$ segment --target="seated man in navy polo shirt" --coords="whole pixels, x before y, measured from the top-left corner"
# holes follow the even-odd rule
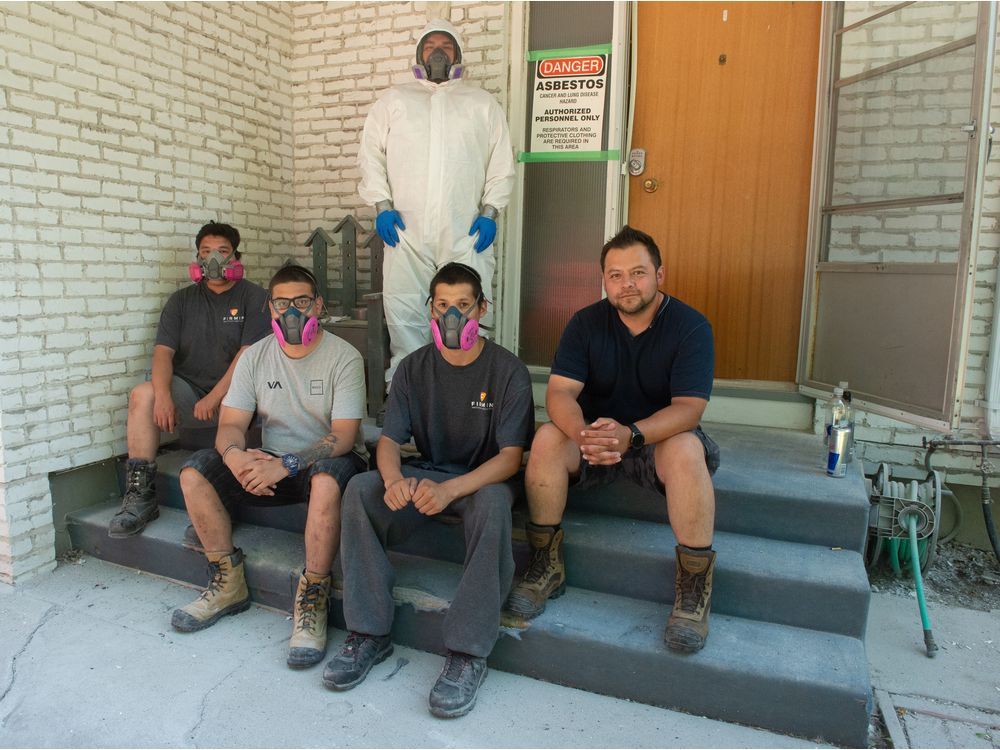
[[[527,531],[533,558],[523,578],[516,582],[507,600],[506,610],[529,619],[543,612],[547,599],[564,594],[566,583],[562,546],[564,533],[560,526],[570,484],[589,485],[624,478],[666,493],[669,520],[678,543],[674,606],[663,638],[670,649],[689,653],[701,650],[707,637],[715,553],[712,549],[715,501],[711,475],[719,465],[719,448],[699,427],[713,384],[714,348],[711,326],[701,313],[659,290],[665,275],[658,247],[650,236],[627,225],[602,248],[601,263],[607,298],[578,311],[566,326],[556,353],[548,385],[546,403],[551,423],[541,426],[533,441],[525,476],[530,515]]]

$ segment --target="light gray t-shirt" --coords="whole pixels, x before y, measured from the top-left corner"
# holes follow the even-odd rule
[[[354,347],[328,331],[324,331],[317,347],[304,358],[294,359],[285,355],[273,334],[248,348],[239,359],[223,405],[249,412],[257,411],[262,421],[262,442],[265,449],[281,453],[302,451],[330,433],[331,421],[337,419],[362,419],[365,408],[365,383],[362,357]]]

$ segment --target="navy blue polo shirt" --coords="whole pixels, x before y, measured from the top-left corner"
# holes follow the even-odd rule
[[[649,328],[634,337],[621,320],[616,309],[605,299],[578,311],[565,327],[550,372],[585,384],[578,398],[586,422],[590,422],[600,417],[609,417],[626,424],[638,421],[669,405],[673,397],[693,396],[709,400],[712,388],[714,369],[714,345],[711,325],[701,313],[677,299],[665,296]]]

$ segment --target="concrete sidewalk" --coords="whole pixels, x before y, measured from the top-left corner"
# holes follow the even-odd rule
[[[443,664],[441,657],[401,647],[360,686],[343,694],[323,688],[321,666],[297,673],[284,665],[290,622],[286,615],[258,606],[194,635],[177,634],[169,627],[170,611],[195,597],[192,588],[84,556],[79,564],[61,564],[53,573],[15,588],[0,585],[0,747],[749,747],[788,748],[817,746],[804,740],[592,694],[492,670],[469,717],[451,721],[437,720],[427,712],[427,695]],[[344,632],[331,630],[334,647],[342,641]]]
[[[0,747],[770,747],[817,747],[807,740],[632,703],[496,671],[490,673],[472,715],[452,722],[433,719],[426,710],[427,695],[442,665],[441,657],[401,647],[358,688],[343,694],[326,690],[321,683],[321,667],[297,673],[283,664],[290,625],[287,615],[257,606],[198,634],[182,635],[169,629],[170,611],[194,598],[192,588],[88,557],[16,588],[0,585]],[[914,600],[885,593],[873,595],[867,642],[874,687],[896,747],[1000,748],[1000,613],[930,606],[940,652],[934,660],[925,657],[917,606]],[[330,630],[334,647],[344,638],[342,631]]]
[[[926,657],[917,599],[882,593],[873,595],[867,634],[867,650],[876,700],[884,715],[894,748],[1000,748],[1000,610],[983,612],[931,603],[929,609],[933,633],[940,650],[934,658]]]

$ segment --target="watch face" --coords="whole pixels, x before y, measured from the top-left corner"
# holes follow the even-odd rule
[[[285,454],[282,458],[282,465],[288,470],[290,475],[293,476],[298,473],[299,463],[298,455],[290,454]]]
[[[644,446],[644,436],[633,425],[632,429],[631,446],[632,448],[636,449],[640,448]]]

